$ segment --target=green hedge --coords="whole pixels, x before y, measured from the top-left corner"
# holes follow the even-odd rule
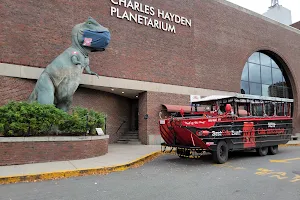
[[[72,110],[71,115],[59,109],[52,105],[42,105],[38,103],[16,102],[11,102],[1,107],[0,108],[0,132],[5,136],[29,136],[52,135],[53,133],[63,135],[80,135],[89,134],[91,135],[96,134],[95,127],[105,129],[105,115],[101,113],[90,110],[84,108],[76,107]]]
[[[66,118],[64,123],[60,124],[59,129],[61,131],[65,133],[73,134],[78,135],[82,135],[82,133],[87,133],[91,135],[97,134],[95,128],[102,128],[104,132],[105,128],[105,115],[102,113],[97,112],[83,108],[79,107],[75,107],[73,110],[71,115],[67,115],[67,118]]]

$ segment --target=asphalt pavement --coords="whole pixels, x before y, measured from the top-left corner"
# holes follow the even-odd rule
[[[113,173],[103,176],[90,176],[59,180],[30,183],[20,183],[0,186],[0,200],[66,200],[128,200],[169,200],[209,199],[215,200],[300,200],[300,147],[281,147],[279,153],[273,156],[259,157],[253,152],[231,153],[229,160],[226,164],[218,165],[213,163],[210,155],[204,156],[200,159],[185,159],[179,158],[175,155],[164,155],[149,163],[139,168],[131,169],[126,171]]]

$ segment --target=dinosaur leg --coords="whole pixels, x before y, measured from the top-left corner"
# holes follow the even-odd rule
[[[73,96],[77,88],[78,88],[80,79],[75,77],[76,78],[72,77],[68,78],[66,77],[60,84],[56,91],[56,98],[57,100],[56,107],[67,112],[69,110],[73,100]]]
[[[69,99],[64,99],[60,101],[56,104],[56,107],[66,112],[68,112],[72,103],[72,98],[67,98]]]
[[[41,104],[54,104],[54,95],[55,89],[52,81],[47,73],[43,73],[40,77],[37,83],[35,90],[36,90],[37,98],[37,102],[39,102]]]

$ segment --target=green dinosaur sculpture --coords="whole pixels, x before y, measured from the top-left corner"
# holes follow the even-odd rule
[[[29,102],[37,101],[42,104],[54,104],[57,108],[68,111],[72,102],[74,94],[80,83],[80,77],[84,70],[89,74],[99,77],[97,73],[91,71],[89,65],[89,58],[88,54],[91,52],[104,51],[110,41],[110,33],[108,29],[100,25],[97,21],[90,17],[89,17],[87,21],[83,23],[75,25],[72,31],[72,45],[50,63],[41,74],[32,93],[29,98]]]

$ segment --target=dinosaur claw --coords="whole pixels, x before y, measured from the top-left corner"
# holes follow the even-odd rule
[[[90,74],[95,75],[98,77],[99,80],[99,75],[97,73],[93,72]]]

